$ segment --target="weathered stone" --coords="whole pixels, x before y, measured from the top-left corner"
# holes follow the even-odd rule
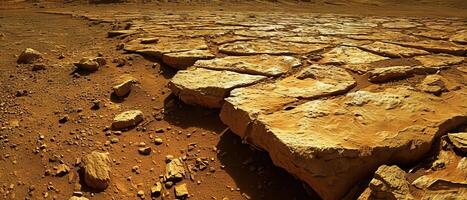
[[[458,117],[466,115],[461,103],[467,100],[464,92],[452,93],[451,97],[445,99],[427,94],[416,92],[410,88],[398,87],[379,92],[361,91],[350,93],[345,96],[326,100],[314,100],[291,108],[268,113],[259,113],[245,133],[236,133],[243,136],[249,142],[268,151],[274,163],[300,178],[310,185],[323,199],[341,199],[357,182],[368,176],[381,165],[389,162],[403,164],[422,158],[431,148],[431,144],[438,135],[438,126],[449,120],[451,125],[464,123],[467,119]],[[234,102],[229,97],[226,102]],[[237,105],[233,108],[242,108]]]
[[[32,63],[42,58],[42,54],[39,52],[35,50],[30,48],[26,48],[20,55],[18,58],[17,63],[28,64]]]
[[[178,158],[173,158],[175,159],[171,159],[166,165],[166,167],[165,176],[164,174],[165,181],[168,181],[177,182],[183,179],[185,175],[185,168],[183,162]]]
[[[61,164],[57,166],[56,169],[55,175],[58,176],[63,176],[68,173],[69,173],[70,169],[68,165],[64,164]]]
[[[387,42],[409,47],[420,49],[431,52],[436,53],[444,53],[456,55],[464,55],[467,51],[467,47],[453,43],[448,41],[438,40],[423,40],[421,41],[385,41]]]
[[[124,97],[130,93],[132,86],[138,81],[135,79],[129,78],[119,83],[121,84],[116,85],[112,88],[113,90],[113,92],[116,96],[121,98]]]
[[[79,70],[90,71],[95,71],[99,69],[99,67],[104,66],[106,63],[105,59],[102,57],[84,57],[77,63],[75,63],[75,66],[78,67]]]
[[[463,153],[467,153],[467,132],[463,132],[461,133],[454,133],[448,134],[448,137],[451,142],[458,151]],[[466,171],[467,169],[467,168],[465,169]]]
[[[226,98],[226,102],[223,106],[220,115],[222,121],[229,126],[231,130],[242,137],[246,137],[248,128],[256,119],[258,115],[272,112],[284,109],[288,109],[287,105],[291,104],[301,98],[314,99],[327,96],[342,94],[354,87],[356,83],[352,76],[343,69],[335,66],[327,65],[312,65],[304,69],[294,76],[288,77],[275,83],[262,84],[233,90],[230,97]],[[293,108],[292,104],[289,108]]]
[[[88,198],[84,197],[73,196],[68,199],[69,200],[90,200]]]
[[[369,76],[369,81],[374,82],[385,82],[393,80],[395,80],[407,77],[412,75],[418,70],[423,70],[423,67],[419,66],[394,66],[390,67],[378,68],[372,70],[368,72]]]
[[[467,44],[467,30],[462,30],[453,35],[449,38],[450,41],[459,43],[463,44]]]
[[[94,189],[100,190],[104,190],[109,186],[110,182],[110,176],[111,168],[110,170],[111,161],[109,157],[108,158],[109,153],[102,153],[94,151],[89,154],[83,157],[82,161],[84,169],[84,181],[86,185]]]
[[[248,74],[270,76],[278,76],[286,73],[293,68],[301,65],[301,61],[298,59],[291,56],[282,56],[260,55],[255,55],[251,56],[232,56],[210,60],[201,60],[196,62],[194,66],[197,67],[218,70],[225,70]]]
[[[205,42],[202,38],[185,39],[171,38],[159,38],[157,43],[144,44],[142,43],[146,38],[139,38],[126,43],[124,50],[126,51],[139,53],[157,58],[162,59],[163,54],[178,52],[188,51],[195,50],[202,50],[209,49]]]
[[[192,50],[188,51],[171,53],[164,54],[162,57],[162,61],[166,64],[174,68],[179,69],[185,69],[191,66],[198,60],[202,60],[211,59],[215,57],[214,53],[213,55],[209,50]]]
[[[184,183],[177,185],[174,187],[175,195],[178,198],[185,198],[189,195],[187,185]]]
[[[113,129],[117,129],[117,130],[131,127],[135,126],[142,121],[143,121],[144,117],[143,113],[139,110],[131,110],[129,111],[123,112],[115,116],[115,117],[112,124]]]
[[[430,54],[426,51],[412,48],[399,46],[394,44],[381,42],[375,42],[373,43],[361,46],[361,48],[370,52],[384,56],[394,58],[411,57],[419,55],[423,55]]]
[[[441,94],[446,88],[445,84],[444,79],[442,76],[438,75],[428,75],[418,86],[419,89],[425,92],[430,93],[437,95]]]
[[[429,55],[413,57],[420,62],[422,66],[426,67],[443,69],[444,68],[448,67],[451,65],[455,65],[464,62],[465,58],[446,54],[438,54],[434,55]]]
[[[160,195],[162,191],[162,186],[161,182],[157,182],[154,186],[151,187],[151,195],[156,196]]]
[[[214,39],[211,41],[219,45],[222,44],[229,43],[237,41],[247,41],[255,39],[251,37],[247,37],[236,35],[232,35],[234,36],[221,36]]]
[[[327,45],[323,44],[310,44],[296,43],[275,41],[265,40],[255,40],[251,41],[237,41],[232,43],[228,43],[224,44],[219,47],[219,51],[226,54],[233,55],[243,55],[266,54],[276,55],[293,54],[304,54],[319,51],[327,47]]]
[[[383,199],[406,200],[410,200],[415,199],[410,192],[409,186],[409,182],[405,179],[406,173],[397,166],[388,166],[384,165],[379,167],[369,185],[369,189],[371,190],[370,195],[368,199]]]
[[[228,96],[231,90],[235,88],[248,86],[256,83],[266,78],[265,76],[243,74],[227,71],[219,71],[200,68],[195,68],[186,70],[180,71],[170,80],[169,87],[173,93],[186,103],[199,105],[212,108],[221,107],[224,98]]]
[[[342,65],[351,64],[366,64],[382,60],[388,59],[388,58],[370,53],[359,49],[355,47],[351,47],[339,46],[326,53],[322,54],[323,58],[319,61],[320,63],[329,64],[344,64]]]

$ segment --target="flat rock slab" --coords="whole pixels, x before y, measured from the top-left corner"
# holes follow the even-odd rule
[[[243,55],[266,54],[276,55],[299,54],[305,54],[313,52],[320,51],[328,46],[324,44],[309,44],[297,43],[285,42],[266,40],[255,40],[253,41],[237,41],[232,43],[228,43],[224,44],[219,47],[219,52],[230,55]]]
[[[414,56],[421,55],[425,55],[429,54],[429,52],[422,50],[406,47],[401,46],[389,43],[379,42],[375,42],[373,43],[361,46],[361,48],[370,52],[384,56],[394,58],[412,57]]]
[[[179,69],[185,69],[191,66],[198,60],[205,60],[215,58],[215,55],[213,54],[208,50],[192,50],[188,51],[178,52],[164,54],[162,57],[162,61],[166,64],[174,68]]]
[[[463,44],[467,44],[467,30],[464,30],[460,31],[451,36],[449,39],[451,41]]]
[[[463,154],[467,153],[467,132],[463,132],[461,133],[454,133],[448,134],[448,137],[450,141],[456,149],[460,152],[465,153]],[[466,169],[467,171],[467,168]]]
[[[401,42],[395,41],[396,42],[386,41],[388,42],[400,45],[424,50],[434,53],[444,53],[456,55],[464,55],[467,51],[467,47],[463,45],[459,45],[452,42],[440,40],[423,40],[421,41],[416,41],[412,42],[402,41]]]
[[[86,185],[94,189],[100,190],[104,190],[109,186],[110,182],[110,176],[111,168],[110,170],[111,161],[107,153],[102,153],[94,151],[89,154],[83,157],[82,161],[84,168],[84,181]]]
[[[114,117],[112,124],[112,128],[118,130],[132,127],[138,125],[144,118],[142,111],[138,110],[129,110],[131,111],[126,111],[119,114]]]
[[[239,133],[249,142],[268,151],[274,163],[300,178],[310,185],[323,199],[341,199],[357,182],[368,176],[381,165],[390,162],[402,164],[419,159],[430,150],[433,141],[437,136],[438,126],[448,120],[457,120],[459,116],[465,116],[465,110],[462,104],[467,99],[465,93],[453,93],[451,98],[442,99],[425,93],[417,92],[410,88],[401,87],[387,89],[381,92],[361,91],[349,93],[345,96],[326,100],[314,100],[290,108],[268,113],[259,113],[255,121],[250,122],[251,126],[245,133]],[[235,98],[227,98],[226,102],[235,102]],[[237,110],[241,106],[233,105]],[[221,114],[221,119],[226,122]],[[227,125],[233,124],[227,121]]]
[[[243,74],[235,72],[212,70],[201,68],[194,68],[180,71],[169,81],[169,87],[175,95],[176,95],[183,101],[188,104],[200,105],[211,108],[217,108],[222,106],[224,98],[228,96],[231,90],[235,88],[248,86],[256,83],[266,78],[265,76]]]
[[[225,70],[248,74],[270,76],[278,76],[286,73],[293,68],[301,65],[301,61],[295,57],[289,56],[282,56],[260,55],[254,55],[252,56],[231,56],[209,60],[201,60],[196,62],[194,66],[197,67],[210,69],[217,70]]]
[[[443,68],[448,67],[451,65],[456,65],[461,63],[465,61],[464,57],[455,56],[446,54],[433,54],[431,55],[420,56],[414,57],[414,58],[421,63],[421,65],[425,67],[436,68]]]
[[[343,69],[335,66],[327,65],[312,65],[302,70],[296,75],[285,78],[274,83],[260,84],[252,86],[233,90],[230,97],[226,98],[226,103],[223,105],[220,116],[222,121],[230,127],[234,132],[242,137],[246,136],[246,130],[256,118],[260,114],[270,113],[278,110],[285,109],[288,105],[298,101],[298,99],[313,99],[328,96],[341,94],[346,92],[355,86],[356,82],[350,74]]]
[[[355,47],[340,46],[335,48],[330,51],[325,53],[322,56],[324,57],[318,62],[325,64],[336,64],[345,65],[364,64],[368,64],[374,62],[384,60],[389,58],[381,56],[365,51]]]
[[[194,50],[199,50],[208,49],[204,39],[202,38],[178,39],[180,38],[168,38],[160,37],[157,42],[148,44],[143,42],[149,38],[139,38],[132,40],[125,44],[124,49],[126,51],[140,53],[149,56],[155,57],[161,59],[164,54],[170,53],[187,51]]]

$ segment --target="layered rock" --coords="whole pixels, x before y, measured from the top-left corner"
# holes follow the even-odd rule
[[[375,172],[374,177],[369,184],[369,194],[362,195],[358,200],[371,199],[378,199],[385,200],[383,199],[404,200],[411,200],[416,199],[412,195],[410,191],[410,185],[406,178],[406,173],[397,166],[389,166],[383,165]]]
[[[171,38],[166,38],[162,37],[158,38],[157,42],[152,43],[147,43],[147,38],[141,38],[135,39],[125,44],[124,50],[132,52],[140,53],[149,56],[155,57],[161,59],[164,54],[179,52],[189,51],[194,50],[204,50],[209,49],[205,42],[204,38],[181,39]],[[154,40],[153,38],[150,39]]]
[[[191,66],[198,60],[202,60],[211,59],[215,57],[214,53],[213,55],[209,50],[191,50],[189,51],[177,52],[164,54],[162,57],[162,61],[166,64],[174,68],[179,69],[185,69]]]
[[[228,43],[224,44],[219,47],[219,51],[226,54],[233,55],[243,55],[266,54],[276,55],[299,54],[304,54],[318,51],[322,50],[328,46],[324,44],[310,44],[296,43],[275,41],[263,40],[254,40],[252,41],[237,41],[232,43]]]
[[[188,104],[200,105],[211,108],[218,108],[222,106],[224,98],[228,96],[231,90],[235,88],[248,86],[256,83],[266,78],[265,76],[256,75],[242,74],[236,72],[211,70],[202,68],[194,68],[180,71],[169,81],[169,87],[175,95],[176,95],[183,101]]]
[[[201,60],[196,62],[194,66],[197,67],[216,70],[225,70],[232,71],[240,73],[257,75],[270,76],[277,76],[285,74],[293,68],[301,65],[301,61],[295,57],[289,56],[282,56],[260,55],[255,55],[251,56],[232,56],[221,58],[214,59],[210,60]]]
[[[420,56],[414,57],[414,58],[421,63],[422,66],[429,68],[435,68],[442,69],[448,67],[452,65],[460,64],[465,61],[465,57],[454,56],[446,54],[434,54],[430,55]]]
[[[379,42],[375,42],[373,43],[361,46],[361,48],[374,53],[384,56],[394,58],[411,57],[419,55],[424,55],[429,54],[429,52],[422,50],[406,47],[404,47],[397,45],[389,43]]]
[[[456,55],[464,55],[467,51],[467,47],[453,43],[448,41],[438,40],[424,40],[420,41],[386,41],[388,42],[404,46],[420,49],[435,53],[444,53]]]
[[[448,134],[448,137],[453,146],[457,149],[456,150],[462,153],[467,154],[467,132],[464,132],[460,133],[452,133]]]
[[[108,158],[108,153],[102,153],[94,151],[89,154],[83,157],[82,161],[84,169],[84,181],[86,185],[94,189],[100,190],[104,190],[109,186],[110,182],[110,174],[111,170],[110,167],[111,161],[109,157]]]
[[[43,56],[41,53],[35,50],[30,48],[26,48],[19,56],[17,62],[17,63],[24,64],[29,64],[34,62],[42,58]]]
[[[228,97],[221,114],[221,119],[235,132],[251,143],[268,151],[274,163],[290,172],[306,182],[324,199],[341,199],[359,181],[368,176],[382,164],[391,163],[405,164],[419,159],[430,150],[433,140],[440,135],[439,127],[445,122],[450,121],[446,124],[465,123],[465,117],[459,123],[459,116],[465,116],[465,110],[461,104],[466,98],[465,93],[453,93],[451,97],[445,99],[418,92],[406,87],[388,88],[382,92],[361,91],[350,93],[345,96],[331,99],[310,101],[297,106],[287,107],[266,113],[251,113],[250,118],[257,119],[246,123],[251,125],[247,128],[231,128],[238,123],[234,116],[242,117],[250,114],[250,110],[257,111],[262,109],[254,108],[249,110],[241,105],[255,105],[241,98],[242,93],[231,92],[239,96]],[[243,129],[245,132],[236,132]]]

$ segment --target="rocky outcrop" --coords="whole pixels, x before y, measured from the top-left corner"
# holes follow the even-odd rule
[[[438,98],[424,93],[417,92],[410,88],[402,87],[387,89],[381,92],[361,91],[350,93],[342,97],[332,99],[310,101],[297,106],[279,106],[280,109],[264,113],[256,113],[250,112],[260,110],[255,108],[245,109],[241,105],[255,105],[244,103],[255,100],[249,98],[241,99],[242,93],[231,92],[239,96],[228,97],[221,113],[221,119],[236,133],[249,142],[268,151],[274,163],[300,178],[310,185],[323,199],[340,199],[360,180],[369,175],[381,165],[387,163],[394,163],[403,164],[419,159],[430,150],[433,140],[438,137],[438,126],[445,121],[465,114],[461,104],[465,96],[461,94],[455,94],[455,100]],[[238,123],[238,119],[243,119],[250,114],[252,121]],[[237,128],[233,126],[244,123],[249,124],[248,128]]]
[[[240,73],[256,75],[271,76],[277,76],[282,75],[288,72],[293,68],[301,65],[301,61],[295,57],[289,56],[282,56],[260,55],[254,55],[252,56],[231,56],[209,60],[205,60],[197,61],[194,66],[196,67],[217,70],[225,70],[232,71]]]
[[[452,65],[460,64],[460,63],[464,62],[465,58],[464,57],[454,56],[446,54],[433,54],[431,55],[419,56],[415,57],[416,60],[420,62],[422,66],[429,68],[435,68],[442,69]]]
[[[100,190],[104,190],[109,186],[110,182],[110,176],[111,168],[110,170],[111,161],[109,157],[108,158],[109,153],[102,153],[94,151],[89,154],[83,157],[82,161],[84,169],[84,181],[86,185],[94,189]]]
[[[116,130],[119,130],[132,127],[135,126],[145,119],[143,114],[142,111],[138,110],[129,110],[131,111],[126,111],[119,114],[114,117],[112,124],[112,128]]]
[[[228,97],[231,90],[235,88],[242,87],[254,84],[266,78],[265,76],[244,74],[228,71],[221,71],[198,68],[191,69],[180,71],[170,80],[169,87],[173,93],[186,103],[191,104],[199,105],[211,108],[218,108],[222,106],[224,98]]]

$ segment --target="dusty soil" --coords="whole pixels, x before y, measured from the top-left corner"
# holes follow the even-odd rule
[[[101,10],[120,12],[128,11],[145,13],[154,10],[169,12],[182,10],[186,12],[204,11],[229,12],[239,11],[264,13],[287,10],[302,13],[313,12],[412,17],[467,17],[462,3],[456,2],[448,6],[392,5],[381,7],[376,4],[348,5],[327,3],[303,6],[289,3],[277,4],[271,2],[249,3],[240,5],[230,4],[209,5],[209,3],[192,5],[165,4],[82,5],[78,3],[58,4],[54,2],[37,5],[26,3],[0,3],[0,152],[0,193],[4,199],[67,199],[76,191],[82,191],[89,199],[136,199],[138,190],[144,191],[149,199],[150,189],[166,170],[165,156],[187,157],[187,163],[193,163],[195,158],[207,157],[211,169],[198,173],[191,179],[181,181],[188,184],[191,199],[320,199],[316,194],[283,169],[274,166],[267,153],[242,143],[242,139],[230,132],[220,120],[218,109],[209,109],[184,104],[167,89],[167,84],[177,71],[156,59],[134,54],[127,54],[116,47],[123,41],[118,38],[107,38],[107,32],[112,29],[112,24],[75,17],[41,13],[47,9],[68,12],[97,13]],[[111,185],[105,191],[100,192],[87,188],[80,177],[79,158],[94,150],[107,151],[113,160]],[[116,113],[137,108],[145,113],[145,120],[141,125],[120,135],[106,131]],[[17,64],[17,57],[26,48],[32,48],[44,54],[46,70],[32,71],[33,65]],[[140,82],[124,100],[112,97],[112,88],[122,75],[135,77]],[[92,73],[78,72],[73,64],[83,57],[102,55],[107,61],[107,65]],[[382,84],[382,88],[394,85],[414,85],[424,78],[418,75],[395,83]],[[371,85],[366,76],[351,73],[358,83],[352,92]],[[54,176],[55,167],[62,163],[72,167],[65,176]],[[464,82],[456,69],[443,71],[441,74],[458,82]],[[150,155],[141,155],[138,151],[139,146],[149,146],[153,149]],[[413,59],[394,59],[389,65],[399,62],[413,64]],[[173,189],[167,189],[165,199],[174,199]],[[127,63],[122,67],[112,61],[119,57]],[[155,145],[153,140],[156,136],[163,139],[163,145]],[[92,109],[94,101],[100,102],[100,109]],[[65,116],[70,119],[64,123],[58,122]],[[141,171],[135,174],[135,165]],[[382,61],[378,67],[388,65]]]

